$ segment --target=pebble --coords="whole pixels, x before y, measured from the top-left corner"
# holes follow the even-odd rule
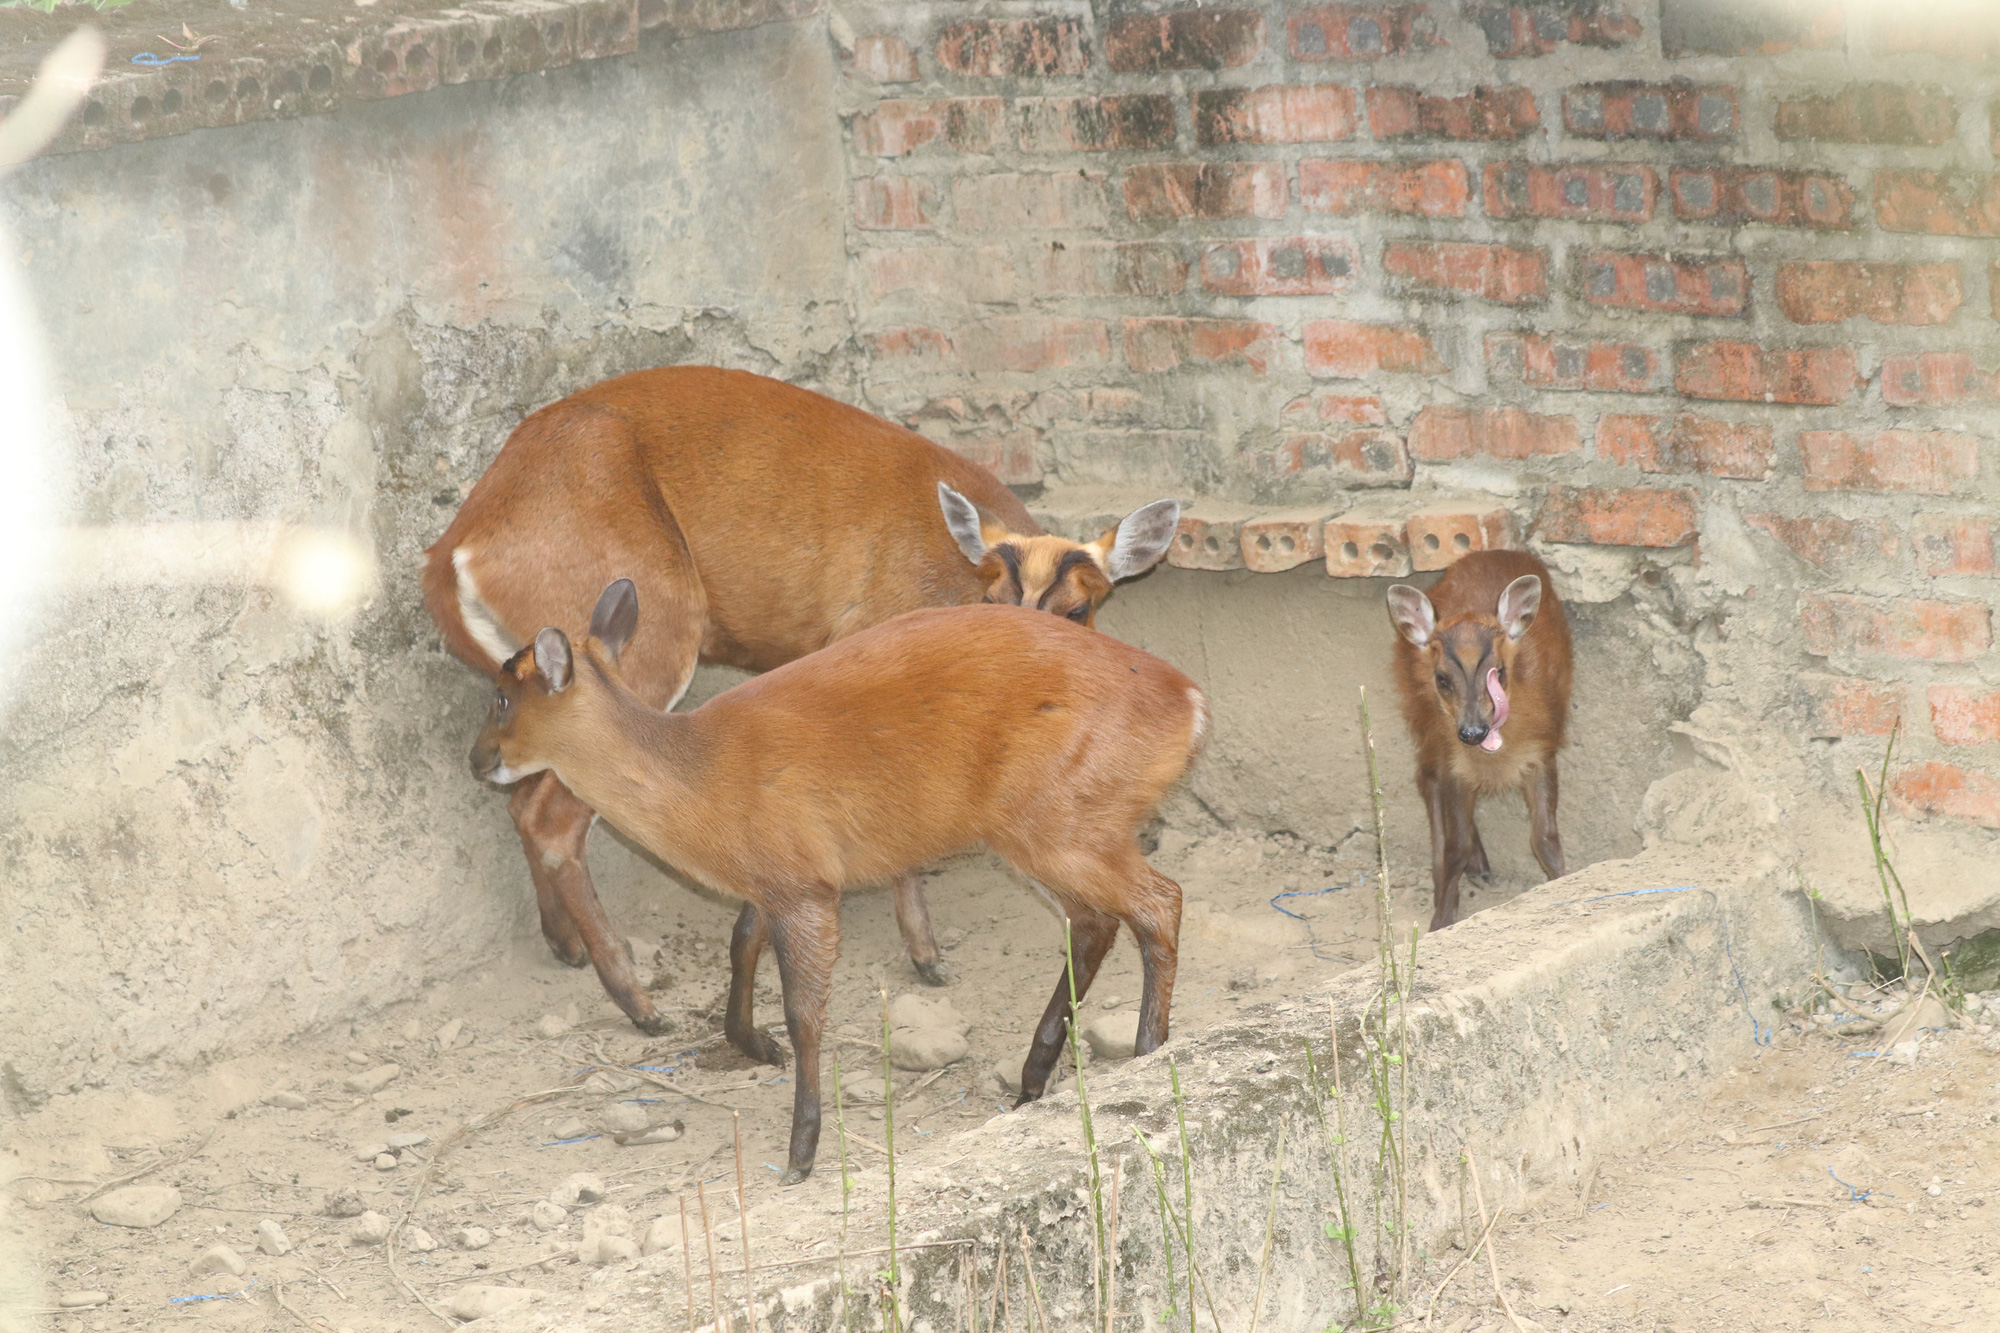
[[[896,1068],[907,1071],[927,1071],[943,1068],[965,1057],[971,1050],[965,1035],[943,1028],[914,1029],[897,1028],[892,1030],[889,1045],[890,1061]]]
[[[464,1027],[463,1019],[454,1018],[441,1026],[436,1035],[437,1044],[441,1050],[449,1050],[455,1045]]]
[[[680,1234],[677,1220],[663,1215],[649,1223],[640,1243],[640,1250],[643,1255],[650,1255],[675,1246],[679,1243]]]
[[[587,1123],[579,1118],[571,1117],[557,1124],[551,1132],[557,1141],[561,1141],[582,1138],[591,1132]]]
[[[542,1037],[549,1038],[561,1037],[571,1029],[572,1024],[563,1017],[553,1014],[545,1014],[539,1018],[536,1024],[536,1030]]]
[[[357,1190],[350,1187],[331,1192],[325,1196],[323,1211],[327,1216],[335,1218],[349,1218],[358,1216],[366,1210]]]
[[[597,1175],[586,1173],[575,1173],[565,1178],[548,1196],[549,1201],[563,1208],[572,1207],[579,1203],[587,1204],[597,1202],[604,1198],[607,1192],[604,1182]]]
[[[612,1095],[621,1095],[641,1087],[645,1081],[635,1076],[615,1070],[598,1070],[591,1074],[583,1086],[591,1092]]]
[[[627,1134],[644,1132],[651,1125],[650,1114],[645,1105],[622,1101],[605,1108],[601,1118],[602,1126],[606,1131],[616,1134]]]
[[[296,1091],[284,1089],[271,1092],[263,1099],[265,1104],[277,1108],[291,1110],[304,1110],[310,1105],[309,1099]]]
[[[858,1105],[881,1104],[885,1099],[886,1084],[881,1077],[868,1075],[843,1076],[840,1085],[842,1098],[845,1103]]]
[[[386,1240],[391,1230],[391,1223],[385,1216],[373,1210],[365,1210],[351,1223],[347,1231],[349,1238],[357,1244],[368,1245],[380,1244]]]
[[[420,1039],[422,1031],[421,1023],[413,1018],[403,1027],[402,1034],[404,1040],[413,1042]]]
[[[1095,1057],[1106,1059],[1122,1059],[1134,1055],[1140,1018],[1136,1011],[1098,1015],[1084,1025],[1081,1035]]]
[[[1017,1095],[1021,1092],[1020,1081],[1021,1064],[1014,1059],[1004,1057],[988,1071],[991,1078],[1001,1091],[1010,1095]]]
[[[420,1146],[428,1141],[428,1134],[413,1131],[392,1135],[387,1141],[388,1150],[399,1153],[405,1150]]]
[[[218,1244],[203,1251],[194,1261],[191,1267],[194,1275],[201,1276],[225,1272],[235,1276],[242,1276],[248,1272],[249,1264],[228,1245]]]
[[[494,1238],[488,1229],[476,1226],[467,1226],[456,1229],[453,1234],[453,1241],[460,1248],[474,1251],[483,1249],[490,1245]]]
[[[1882,1041],[1891,1047],[1906,1040],[1919,1037],[1921,1028],[1948,1028],[1952,1025],[1949,1010],[1935,998],[1926,997],[1923,1003],[1906,1009],[1887,1022],[1884,1027]]]
[[[350,1064],[364,1067],[370,1065],[372,1058],[367,1052],[356,1050],[350,1050],[345,1057]]]
[[[583,1308],[586,1312],[593,1313],[603,1310],[609,1302],[609,1293],[599,1290],[586,1296],[583,1303]]]
[[[423,1228],[411,1226],[404,1231],[404,1247],[413,1253],[429,1253],[439,1248],[438,1242]]]
[[[390,1151],[388,1144],[384,1143],[373,1143],[360,1148],[355,1152],[355,1161],[371,1162],[381,1155]]]
[[[380,1091],[400,1076],[401,1069],[398,1065],[392,1063],[377,1066],[347,1078],[343,1085],[348,1092],[364,1095],[371,1095]]]
[[[578,1246],[577,1255],[580,1262],[597,1266],[620,1262],[629,1262],[640,1257],[640,1246],[625,1236],[599,1235],[587,1238]]]
[[[566,1208],[544,1198],[533,1205],[532,1216],[533,1223],[541,1232],[553,1231],[563,1226],[567,1220],[568,1214]]]
[[[684,1135],[684,1126],[679,1120],[671,1123],[652,1127],[642,1132],[614,1135],[614,1142],[622,1146],[648,1146],[678,1141]]]
[[[386,1172],[395,1170],[398,1164],[398,1159],[393,1153],[383,1152],[373,1159],[374,1168],[378,1171]]]
[[[89,1206],[91,1214],[100,1223],[135,1228],[148,1228],[159,1225],[177,1212],[182,1205],[182,1197],[177,1188],[160,1185],[134,1185],[112,1191],[91,1202]]]
[[[1914,1038],[1889,1045],[1888,1060],[1892,1065],[1911,1066],[1916,1063],[1920,1052],[1920,1041]]]
[[[57,1299],[58,1307],[65,1309],[83,1309],[107,1303],[110,1299],[110,1294],[100,1291],[79,1291],[61,1294]]]
[[[949,999],[939,996],[926,996],[913,993],[905,993],[892,1002],[889,1008],[890,1028],[905,1028],[917,1029],[940,1028],[952,1031],[962,1036],[970,1032],[971,1023],[959,1013]]]
[[[545,1293],[537,1289],[504,1287],[478,1284],[469,1284],[457,1288],[448,1307],[452,1315],[461,1320],[470,1321],[496,1314],[542,1297]]]
[[[283,1256],[293,1248],[291,1242],[279,1223],[273,1219],[266,1218],[259,1222],[254,1231],[258,1248],[265,1254],[273,1256]]]

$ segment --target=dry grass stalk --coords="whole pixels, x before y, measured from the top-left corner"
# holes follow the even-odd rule
[[[1105,1333],[1114,1333],[1117,1295],[1116,1284],[1118,1245],[1118,1230],[1122,1157],[1114,1157],[1108,1223],[1105,1323]]]
[[[687,1333],[694,1333],[695,1326],[694,1321],[692,1270],[691,1264],[692,1254],[685,1197],[683,1193],[678,1197],[683,1247],[683,1261]]]
[[[697,1179],[697,1200],[703,1227],[707,1257],[707,1271],[711,1294],[711,1304],[710,1311],[712,1320],[719,1320],[721,1316],[712,1224],[705,1198],[705,1182]]]
[[[1273,1247],[1278,1196],[1282,1174],[1284,1155],[1285,1125],[1281,1120],[1276,1147],[1276,1162],[1271,1190],[1266,1234],[1258,1274],[1258,1281],[1253,1306],[1250,1333],[1255,1333],[1260,1323],[1262,1303]]]
[[[1472,1151],[1468,1145],[1466,1151],[1467,1167],[1485,1236],[1485,1248],[1490,1272],[1496,1296],[1501,1308],[1517,1333],[1527,1333],[1522,1322],[1513,1310],[1503,1287],[1494,1246],[1490,1236],[1490,1227]]]
[[[752,1259],[750,1235],[748,1226],[744,1176],[740,1113],[732,1112],[737,1194],[745,1286],[744,1295],[747,1333],[755,1333],[754,1287],[752,1276]]]
[[[1050,1333],[1046,1312],[1043,1307],[1033,1269],[1029,1238],[1026,1228],[1022,1225],[1019,1238],[1024,1267],[1025,1284],[1036,1320],[1037,1327],[1044,1333]]]

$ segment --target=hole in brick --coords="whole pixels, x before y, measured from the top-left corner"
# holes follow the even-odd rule
[[[1426,533],[1423,538],[1424,545],[1427,551],[1434,552],[1441,548],[1441,543],[1437,535],[1433,533]]]
[[[1694,174],[1680,178],[1675,187],[1678,198],[1685,209],[1696,214],[1706,214],[1712,211],[1715,205],[1715,182],[1712,176],[1705,174]]]
[[[212,104],[217,104],[226,100],[228,96],[228,87],[225,81],[220,80],[210,81],[205,90],[205,99]]]
[[[152,104],[150,98],[142,96],[133,101],[130,108],[130,117],[133,123],[142,124],[148,119],[152,111]]]
[[[414,71],[423,69],[430,61],[430,54],[425,46],[419,45],[410,49],[405,59],[406,68]]]
[[[106,112],[102,103],[92,101],[86,108],[83,115],[83,121],[88,126],[94,126],[101,125],[106,119]]]
[[[1210,252],[1211,270],[1219,277],[1230,278],[1237,276],[1240,270],[1240,255],[1234,248],[1225,248]]]
[[[1394,559],[1395,553],[1394,548],[1384,542],[1375,542],[1370,549],[1370,553],[1373,560],[1380,563],[1388,563]]]
[[[1640,581],[1649,588],[1659,587],[1662,577],[1660,571],[1654,568],[1647,568],[1640,574]]]
[[[1190,534],[1183,533],[1179,535],[1178,542],[1183,550],[1190,550],[1194,549],[1194,537]]]
[[[236,90],[236,96],[240,101],[254,102],[260,99],[261,88],[258,81],[252,77],[245,77],[239,81]]]
[[[1348,42],[1351,49],[1364,55],[1380,55],[1384,49],[1383,31],[1379,20],[1367,17],[1359,17],[1350,21],[1348,29]]]
[[[594,48],[602,45],[604,37],[604,26],[601,18],[593,14],[586,20],[585,29],[586,41]]]
[[[314,92],[324,92],[330,89],[332,81],[332,72],[330,66],[324,64],[314,65],[308,79],[308,85]]]
[[[171,115],[179,111],[182,100],[182,96],[178,90],[169,89],[162,97],[161,109],[163,114]]]
[[[1343,559],[1350,561],[1358,560],[1359,548],[1357,542],[1349,541],[1342,544],[1341,552]]]
[[[1261,551],[1268,552],[1271,548],[1272,543],[1271,538],[1267,535],[1259,534],[1256,539],[1256,546]]]
[[[400,68],[400,60],[396,53],[392,51],[385,50],[376,59],[375,66],[378,71],[384,74],[393,74]]]
[[[1296,549],[1296,543],[1294,538],[1289,535],[1282,535],[1279,539],[1279,546],[1282,551],[1286,553],[1293,553]]]
[[[1638,212],[1644,207],[1645,189],[1643,177],[1635,174],[1623,174],[1614,179],[1613,204],[1617,210],[1625,212]]]
[[[1219,553],[1221,548],[1218,540],[1215,536],[1211,535],[1204,538],[1204,547],[1206,551],[1212,554]]]
[[[1562,187],[1563,198],[1566,204],[1573,207],[1582,207],[1588,205],[1588,182],[1581,176],[1572,175],[1563,180]]]
[[[1295,30],[1295,40],[1299,54],[1307,56],[1319,55],[1325,53],[1327,45],[1323,27],[1315,22],[1303,22]]]
[[[1750,211],[1761,216],[1769,216],[1776,211],[1778,200],[1778,187],[1776,177],[1767,174],[1754,177],[1745,184],[1744,197]]]
[[[456,59],[458,64],[462,66],[471,64],[478,53],[477,45],[469,38],[461,40],[456,49]]]
[[[284,94],[296,96],[302,94],[306,85],[305,77],[297,68],[286,71],[282,79],[280,91]]]
[[[1665,98],[1653,93],[1634,100],[1633,109],[1634,124],[1638,129],[1660,134],[1667,129],[1667,110]]]
[[[502,50],[502,43],[500,37],[496,35],[487,40],[482,50],[483,58],[488,62],[493,62],[499,60]]]
[[[564,31],[561,23],[551,23],[546,30],[546,38],[548,45],[552,48],[560,46],[564,36]]]
[[[1452,541],[1455,548],[1462,553],[1471,550],[1471,541],[1467,534],[1462,532],[1453,534]]]

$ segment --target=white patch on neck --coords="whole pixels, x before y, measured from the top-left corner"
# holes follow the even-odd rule
[[[470,547],[459,547],[452,552],[452,563],[457,576],[458,601],[462,620],[469,635],[492,659],[496,667],[508,660],[521,646],[499,618],[483,600],[469,566],[473,553]]]

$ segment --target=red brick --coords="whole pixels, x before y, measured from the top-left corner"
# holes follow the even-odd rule
[[[1873,183],[1873,200],[1877,224],[1885,230],[1983,238],[2000,237],[2000,176],[1945,173],[1909,170],[1878,170]]]
[[[861,36],[856,41],[853,59],[856,72],[878,83],[912,82],[920,76],[914,52],[902,38],[893,34],[879,33]]]
[[[1966,686],[1934,685],[1927,690],[1933,729],[1939,742],[1948,745],[1976,745],[2000,741],[2000,691],[1986,690]]]
[[[1111,359],[1109,336],[1103,321],[1030,315],[993,317],[962,328],[954,339],[967,370],[1030,372],[1077,366],[1102,365]]]
[[[1467,293],[1495,303],[1515,305],[1535,303],[1547,298],[1545,252],[1482,244],[1415,242],[1387,242],[1382,259],[1384,272],[1411,287]]]
[[[1942,816],[1992,829],[2000,829],[2000,777],[1936,760],[1902,769],[1891,780],[1891,793],[1897,808],[1920,816]]]
[[[1256,321],[1230,319],[1161,317],[1124,320],[1125,358],[1135,371],[1167,371],[1191,362],[1218,364],[1241,362],[1257,375],[1265,374],[1280,333],[1274,326]]]
[[[1894,531],[1878,520],[1851,520],[1836,518],[1796,518],[1767,513],[1751,513],[1744,516],[1750,525],[1766,532],[1787,546],[1801,559],[1823,569],[1870,554],[1886,559],[1894,556],[1899,543]]]
[[[1802,431],[1798,441],[1804,464],[1804,488],[1809,491],[1854,490],[1905,492],[1945,495],[1965,490],[1977,480],[1979,465],[1977,436],[1940,431],[1924,432],[1893,430],[1869,435],[1829,431]]]
[[[1280,424],[1294,427],[1330,423],[1356,424],[1382,426],[1388,423],[1382,400],[1376,395],[1354,395],[1317,391],[1294,399],[1281,410]]]
[[[1263,44],[1264,17],[1255,10],[1190,9],[1162,15],[1134,14],[1112,19],[1105,40],[1105,60],[1112,70],[1122,72],[1151,72],[1180,69],[1216,70],[1241,66],[1253,60]]]
[[[1498,333],[1486,335],[1485,348],[1489,372],[1497,378],[1548,389],[1638,393],[1652,392],[1666,387],[1664,359],[1655,347],[1633,342],[1558,339],[1536,334]]]
[[[1731,479],[1759,481],[1768,479],[1776,459],[1772,431],[1769,427],[1713,420],[1688,413],[1672,416],[1606,415],[1599,418],[1596,437],[1597,456],[1609,462],[1637,466],[1644,472],[1669,474],[1700,473]]]
[[[1176,534],[1168,549],[1167,563],[1175,567],[1215,571],[1244,568],[1241,532],[1246,517],[1229,515],[1221,512],[1203,513],[1198,502],[1195,507],[1184,508],[1179,517]]]
[[[1697,534],[1693,492],[1682,490],[1578,488],[1551,486],[1537,521],[1537,530],[1545,540],[1561,543],[1651,547],[1673,547],[1691,543]]]
[[[938,198],[937,186],[927,178],[900,176],[857,177],[854,184],[856,226],[869,230],[903,230],[926,229],[935,226]]]
[[[1903,598],[1880,600],[1835,593],[1808,593],[1801,598],[1801,614],[1808,651],[1821,657],[1845,653],[1963,663],[1983,655],[1991,645],[1990,610],[1982,603]]]
[[[1031,286],[1037,293],[1124,296],[1168,296],[1184,291],[1189,267],[1178,245],[1170,242],[1087,242],[1053,243],[1036,253]]]
[[[962,231],[1093,229],[1103,227],[1109,221],[1104,176],[1073,172],[1002,174],[958,176],[953,183],[953,206],[958,225]]]
[[[1284,165],[1276,163],[1168,163],[1133,167],[1125,173],[1123,188],[1128,214],[1136,220],[1283,218],[1287,203],[1287,175]]]
[[[1602,140],[1638,139],[1700,141],[1720,141],[1735,137],[1739,124],[1736,88],[1725,85],[1700,86],[1684,82],[1649,84],[1632,81],[1614,81],[1574,86],[1564,94],[1563,113],[1566,129],[1577,137]]]
[[[1965,61],[1979,61],[2000,57],[2000,13],[1984,0],[1929,0],[1893,9],[1885,6],[1873,16],[1871,46],[1879,54],[1918,53]]]
[[[1990,372],[1981,370],[1971,354],[1960,352],[1927,352],[1888,357],[1883,363],[1881,373],[1882,396],[1887,403],[1898,406],[1943,405],[2000,401],[2000,369]]]
[[[1408,438],[1413,457],[1426,461],[1442,461],[1477,456],[1513,460],[1569,453],[1580,447],[1576,420],[1569,416],[1544,416],[1509,407],[1477,409],[1433,405],[1423,408],[1411,424]]]
[[[1992,575],[1996,568],[1996,523],[1992,518],[1936,515],[1919,515],[1913,521],[1911,533],[1918,568],[1929,577]]]
[[[1885,83],[1848,86],[1837,93],[1780,102],[1774,127],[1778,139],[1919,146],[1941,146],[1955,134],[1957,113],[1951,98],[1945,94]]]
[[[1794,51],[1838,49],[1845,40],[1844,0],[1762,0],[1758,3],[1715,4],[1713,0],[1661,0],[1660,37],[1663,54],[1671,58],[1693,55],[1778,55]]]
[[[1004,128],[1005,104],[1000,98],[967,98],[963,99],[913,100],[893,99],[881,101],[874,110],[855,116],[853,131],[855,150],[863,155],[890,158],[903,156],[936,141],[963,152],[989,153]]]
[[[962,300],[974,302],[998,302],[1018,299],[1012,255],[1000,247],[928,246],[896,249],[876,249],[863,252],[862,261],[872,298],[879,300],[895,292],[911,291],[929,298],[945,291]]]
[[[1326,520],[1333,515],[1325,508],[1306,508],[1294,510],[1262,513],[1242,525],[1240,537],[1244,566],[1256,572],[1281,572],[1324,557],[1324,531]]]
[[[1045,17],[1019,20],[981,19],[950,24],[940,33],[935,56],[944,70],[976,77],[1008,77],[1082,74],[1089,66],[1084,23],[1076,18]]]
[[[1599,252],[1587,255],[1581,263],[1583,294],[1590,304],[1665,313],[1738,316],[1745,312],[1751,282],[1744,260],[1725,257],[1675,257],[1670,255]]]
[[[1370,86],[1366,94],[1370,131],[1377,140],[1432,139],[1503,141],[1518,139],[1539,128],[1539,116],[1531,91],[1523,86],[1476,87],[1472,93],[1456,97],[1428,94],[1412,86]]]
[[[1380,372],[1434,374],[1447,370],[1428,336],[1415,327],[1365,324],[1347,320],[1310,320],[1303,329],[1305,367],[1313,376],[1360,379]]]
[[[1385,429],[1356,429],[1302,433],[1285,436],[1272,452],[1256,455],[1252,461],[1260,475],[1289,478],[1312,474],[1325,476],[1333,489],[1386,488],[1407,488],[1413,477],[1413,464],[1404,439]]]
[[[1041,434],[1030,427],[1012,431],[953,437],[941,442],[956,453],[989,468],[1004,484],[1022,486],[1040,484],[1045,477],[1036,450]]]
[[[1357,244],[1345,237],[1297,237],[1228,241],[1208,247],[1201,259],[1202,284],[1210,292],[1233,295],[1317,295],[1337,293],[1347,287],[1361,268]]]
[[[1410,515],[1406,526],[1411,562],[1416,571],[1427,571],[1447,568],[1463,555],[1476,551],[1517,549],[1513,518],[1507,510],[1485,506],[1461,506],[1443,505],[1426,508]]]
[[[1641,23],[1630,15],[1601,6],[1586,11],[1565,2],[1523,5],[1483,4],[1470,14],[1481,28],[1493,57],[1509,59],[1551,54],[1561,42],[1608,49],[1638,40],[1644,31]]]
[[[1995,319],[2000,321],[2000,259],[1996,259],[1989,264],[1989,291],[1992,303],[1992,312]]]
[[[1030,98],[1019,101],[1021,147],[1026,151],[1049,152],[1171,148],[1175,139],[1175,117],[1171,98],[1160,94],[1134,94],[1108,97]]]
[[[1852,348],[1765,349],[1747,342],[1714,342],[1690,346],[1680,353],[1676,387],[1682,394],[1695,398],[1793,404],[1832,405],[1847,402],[1860,382]]]
[[[1439,36],[1426,4],[1368,5],[1334,4],[1304,11],[1287,19],[1289,53],[1293,59],[1307,62],[1372,60],[1448,44]]]
[[[1342,214],[1372,212],[1438,217],[1463,215],[1470,190],[1464,164],[1455,160],[1400,162],[1307,159],[1299,163],[1299,188],[1303,207],[1309,211]]]
[[[918,326],[887,329],[867,336],[872,357],[878,361],[919,362],[940,368],[953,358],[954,350],[949,336],[940,330]]]
[[[1776,226],[1846,229],[1853,221],[1853,192],[1842,177],[1827,173],[1750,167],[1674,169],[1669,182],[1676,217],[1685,221],[1702,221],[1730,227],[1753,222]]]
[[[1517,162],[1488,164],[1484,171],[1483,194],[1486,214],[1495,218],[1532,217],[1598,221],[1641,222],[1652,218],[1659,178],[1649,166],[1572,164],[1553,166]]]
[[[1201,145],[1297,143],[1349,140],[1356,130],[1354,90],[1336,85],[1215,89],[1197,92],[1192,100],[1196,138]]]
[[[1402,519],[1349,513],[1327,522],[1324,534],[1327,572],[1330,577],[1404,577],[1412,572],[1406,525]]]
[[[1809,737],[1832,739],[1860,736],[1887,736],[1895,730],[1903,708],[1901,690],[1862,678],[1806,674],[1797,679]]]
[[[1964,302],[1958,267],[1955,263],[1908,264],[1823,261],[1783,264],[1776,281],[1776,299],[1788,319],[1801,324],[1838,322],[1861,316],[1884,325],[1931,325],[1946,322]]]

